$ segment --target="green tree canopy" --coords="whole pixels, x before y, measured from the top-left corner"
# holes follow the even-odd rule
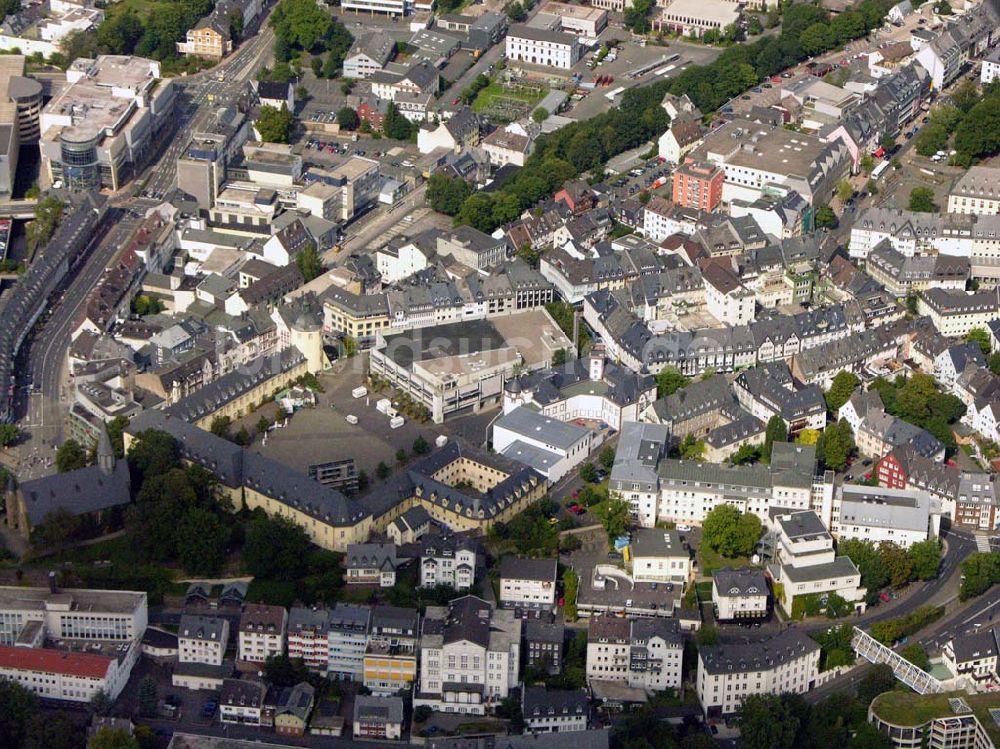
[[[800,725],[798,717],[792,714],[787,703],[778,695],[750,694],[744,699],[739,712],[739,722],[742,746],[746,749],[792,749]]]
[[[88,458],[87,453],[80,443],[71,438],[64,441],[57,450],[55,461],[57,469],[60,473],[64,473],[86,467],[88,463]]]
[[[702,542],[722,555],[731,558],[752,555],[762,532],[762,525],[760,519],[752,513],[742,513],[732,505],[724,504],[712,509],[705,517],[702,528]]]
[[[250,522],[243,554],[244,563],[248,572],[256,577],[275,579],[294,580],[302,576],[305,570],[305,561],[311,545],[305,529],[287,518],[259,516]]]
[[[830,389],[824,394],[828,409],[835,412],[841,408],[849,399],[860,383],[860,379],[853,373],[842,369],[832,380]]]
[[[965,337],[965,341],[977,344],[985,355],[989,355],[991,351],[991,340],[989,332],[985,328],[979,327],[974,327],[969,330]]]
[[[286,104],[282,104],[281,109],[265,104],[260,107],[259,116],[254,126],[264,142],[283,143],[289,143],[291,138],[294,125],[294,118]]]
[[[934,201],[934,192],[931,188],[923,187],[916,187],[911,190],[908,203],[908,210],[918,212],[934,212],[936,208]]]
[[[686,377],[675,367],[669,366],[664,368],[654,376],[657,384],[657,397],[662,398],[671,395],[678,390],[685,387],[690,382],[690,378]]]
[[[305,244],[296,256],[295,260],[306,283],[320,276],[324,271],[322,259],[317,251],[316,244],[310,241]]]
[[[769,462],[771,455],[774,442],[787,442],[788,438],[788,434],[787,427],[783,419],[779,415],[774,415],[769,420],[766,426],[764,447],[762,449],[762,458]]]

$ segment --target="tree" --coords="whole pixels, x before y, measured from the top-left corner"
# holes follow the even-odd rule
[[[937,209],[934,203],[934,192],[931,188],[923,187],[917,187],[910,191],[908,206],[908,210],[916,212],[933,212]]]
[[[32,716],[27,726],[25,740],[20,749],[80,749],[80,732],[65,710],[53,713],[39,713]]]
[[[698,630],[695,637],[698,647],[708,647],[718,645],[720,641],[719,633],[715,626],[706,623]]]
[[[433,210],[451,216],[456,215],[462,207],[463,202],[473,193],[472,187],[465,180],[458,177],[451,177],[441,174],[435,174],[430,176],[427,182],[426,196],[429,204]]]
[[[239,41],[242,37],[244,29],[244,16],[241,8],[233,8],[228,15],[229,28],[231,37],[234,41]]]
[[[762,458],[765,462],[769,462],[771,457],[774,442],[787,442],[788,438],[787,426],[782,418],[777,415],[773,415],[769,420],[766,427],[764,445],[762,449]]]
[[[322,41],[330,34],[333,20],[329,13],[310,0],[280,0],[272,14],[269,22],[275,33],[276,38],[291,47],[307,51],[320,47]]]
[[[842,203],[846,203],[854,196],[854,188],[850,181],[845,179],[839,181],[836,185],[836,193],[839,199]]]
[[[351,131],[356,130],[360,123],[359,118],[355,110],[350,107],[346,106],[338,110],[337,115],[337,122],[341,129]]]
[[[909,661],[925,672],[929,672],[930,668],[930,660],[927,653],[923,647],[916,643],[912,643],[903,648],[901,652],[902,657]]]
[[[90,701],[90,708],[93,713],[97,715],[104,716],[108,715],[113,705],[113,701],[110,696],[105,690],[101,689],[94,694]]]
[[[408,458],[406,451],[402,448],[400,448],[396,451],[395,456],[397,463],[401,466],[405,465]]]
[[[730,463],[734,465],[739,465],[756,462],[760,459],[760,447],[756,445],[744,444],[729,458]]]
[[[64,441],[57,450],[55,461],[58,472],[63,473],[86,467],[88,461],[86,452],[79,442],[71,438]]]
[[[115,458],[124,458],[124,431],[130,420],[124,416],[117,416],[106,424],[107,433],[115,456]]]
[[[595,481],[597,477],[597,470],[593,463],[588,461],[582,465],[579,472],[582,479],[586,482],[591,483]]]
[[[424,723],[432,716],[433,712],[430,706],[426,705],[420,705],[413,710],[413,719],[415,723]]]
[[[838,411],[850,398],[860,383],[860,379],[853,373],[842,369],[832,380],[830,389],[825,394],[825,398],[828,409],[834,412]]]
[[[752,555],[763,528],[760,519],[752,513],[742,513],[732,505],[724,504],[713,508],[705,517],[702,528],[702,541],[723,556],[731,558]]]
[[[787,703],[779,695],[749,694],[740,707],[739,718],[741,742],[744,749],[792,749],[799,726],[799,719],[792,714]]]
[[[217,415],[212,420],[210,424],[210,431],[213,435],[227,439],[230,437],[229,432],[231,424],[231,418],[227,415]]]
[[[848,749],[893,749],[894,745],[892,739],[887,735],[879,730],[872,724],[866,722],[860,724],[852,737],[851,737]]]
[[[981,327],[974,327],[969,330],[964,339],[968,342],[978,344],[984,355],[988,356],[991,351],[991,340],[990,335],[986,329]]]
[[[906,550],[897,544],[889,541],[883,541],[879,544],[878,552],[883,564],[889,575],[891,585],[896,588],[904,587],[912,577],[912,564]]]
[[[196,507],[188,510],[178,521],[176,532],[177,555],[188,574],[200,576],[214,576],[221,570],[229,535],[228,529],[222,524],[217,514],[207,509]]]
[[[552,366],[555,367],[566,365],[568,354],[565,348],[560,348],[553,353],[552,360]]]
[[[896,682],[892,667],[886,664],[876,664],[865,674],[858,687],[858,699],[865,704],[870,704],[872,700],[879,695],[895,688]]]
[[[153,717],[157,715],[159,697],[156,679],[148,674],[140,681],[138,693],[138,706],[140,714],[145,717]]]
[[[63,203],[57,198],[53,196],[47,196],[36,205],[35,218],[26,226],[26,234],[29,250],[32,252],[48,243],[57,228],[64,209]]]
[[[837,228],[839,222],[832,208],[828,205],[823,204],[817,207],[814,218],[814,221],[817,228],[833,229]]]
[[[550,115],[549,111],[543,107],[537,107],[532,113],[532,117],[533,121],[540,124],[546,120]]]
[[[267,104],[261,106],[258,118],[254,125],[263,142],[289,143],[294,125],[294,117],[285,104],[279,109]]]
[[[835,471],[842,471],[846,469],[848,460],[855,447],[855,443],[852,430],[846,420],[843,419],[827,426],[824,430],[817,445],[817,457],[825,467]]]
[[[249,526],[243,551],[243,560],[248,573],[260,578],[294,580],[302,577],[305,571],[305,561],[310,549],[310,540],[304,529],[293,521],[286,518],[261,516],[252,520]]]
[[[522,22],[527,19],[527,14],[522,4],[516,0],[514,2],[510,2],[505,5],[504,10],[509,20],[516,23]]]
[[[384,480],[388,478],[391,474],[391,469],[384,461],[380,461],[376,468],[375,472],[376,478],[380,480]]]
[[[409,140],[416,134],[416,128],[414,124],[401,114],[395,104],[391,103],[388,106],[387,111],[383,120],[383,133],[388,138],[399,140]]]
[[[315,244],[309,240],[302,248],[296,257],[296,261],[305,282],[307,283],[321,275],[324,271],[322,260],[317,251]]]
[[[611,471],[615,461],[616,453],[614,448],[610,445],[605,445],[599,455],[598,460],[602,467],[607,471]]]
[[[689,383],[690,379],[682,374],[679,370],[674,367],[669,366],[663,368],[655,377],[657,385],[657,398],[663,398],[669,396]]]
[[[795,441],[796,444],[811,445],[816,445],[821,437],[822,432],[817,429],[806,428],[800,431],[797,435]]]
[[[1000,127],[1000,97],[990,96],[974,106],[962,119],[955,131],[954,147],[967,162],[976,159],[991,156],[1000,151],[1000,135],[990,129]]]
[[[31,718],[38,713],[38,699],[34,693],[28,690],[16,682],[4,678],[0,680],[0,714],[3,718],[0,722],[0,746],[7,747],[22,747]]]
[[[621,536],[628,530],[630,514],[628,503],[617,497],[611,497],[608,502],[598,507],[596,513],[608,536],[609,542]]]
[[[82,528],[82,522],[81,517],[72,513],[67,508],[59,507],[47,512],[40,523],[32,529],[31,536],[33,545],[41,547],[59,548],[75,540],[79,535]]]
[[[124,728],[113,728],[105,726],[99,729],[88,741],[87,749],[140,749],[139,741]]]
[[[941,563],[941,548],[938,539],[929,538],[911,545],[907,551],[912,568],[912,573],[915,578],[922,581],[932,580],[937,577]]]
[[[870,595],[877,596],[878,591],[889,582],[889,573],[884,567],[880,556],[874,545],[869,541],[854,539],[840,539],[837,544],[837,556],[846,556],[857,566],[861,575],[862,585],[868,588]]]
[[[430,445],[422,435],[420,435],[413,441],[412,450],[415,455],[420,456],[425,455],[430,452],[431,448]]]
[[[302,660],[298,658],[293,659],[283,654],[269,656],[264,662],[264,679],[268,684],[281,687],[290,687],[304,681],[308,681],[309,675],[308,669]]]
[[[689,433],[682,441],[679,448],[680,456],[683,460],[700,460],[704,455],[706,446],[704,440],[699,440]]]
[[[991,372],[995,375],[1000,375],[1000,351],[996,351],[991,354],[988,359],[988,365]]]
[[[141,432],[131,444],[128,455],[129,462],[136,478],[135,485],[142,485],[147,478],[162,475],[180,465],[179,445],[173,437],[162,431],[149,429]]]
[[[1000,581],[1000,555],[988,553],[974,553],[961,563],[962,582],[960,586],[959,597],[962,601],[980,595],[985,592],[993,585]]]

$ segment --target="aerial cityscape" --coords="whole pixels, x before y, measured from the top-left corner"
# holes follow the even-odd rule
[[[359,749],[408,745],[449,749],[1000,749],[1000,0],[0,0],[0,749]]]

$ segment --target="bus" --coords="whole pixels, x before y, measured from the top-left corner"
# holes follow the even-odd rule
[[[621,86],[605,94],[606,98],[610,101],[614,102],[616,98],[622,94],[625,90],[625,86]]]
[[[871,173],[871,179],[878,180],[888,169],[891,165],[890,161],[883,160],[875,167]]]

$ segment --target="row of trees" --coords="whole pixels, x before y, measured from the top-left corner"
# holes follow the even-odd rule
[[[936,107],[930,114],[930,120],[915,139],[915,146],[918,153],[924,156],[931,156],[938,151],[948,149],[949,141],[953,138],[952,146],[957,153],[952,159],[953,163],[967,167],[974,161],[1000,153],[1000,82],[995,81],[985,86],[981,94],[976,82],[969,80],[959,85],[951,96],[951,104]]]
[[[26,226],[26,236],[30,253],[45,246],[54,234],[63,214],[64,206],[60,200],[53,196],[48,196],[37,203],[35,218]]]
[[[943,443],[949,455],[956,451],[957,445],[950,425],[958,421],[966,413],[966,407],[958,397],[940,391],[933,377],[929,374],[915,373],[907,377],[901,375],[891,382],[882,377],[876,378],[869,387],[880,394],[886,412],[924,429]]]
[[[939,539],[930,539],[912,544],[907,550],[892,542],[884,541],[877,544],[867,540],[853,539],[841,539],[837,546],[837,555],[849,557],[860,570],[862,585],[868,589],[868,599],[870,604],[877,600],[880,590],[888,586],[900,588],[912,581],[928,581],[937,578],[941,563],[941,549]]]
[[[526,209],[552,194],[568,180],[583,172],[599,169],[608,159],[628,149],[637,147],[666,131],[669,119],[661,105],[664,89],[661,85],[626,90],[620,106],[588,120],[575,123],[539,138],[535,150],[521,169],[495,193],[474,193],[465,198],[455,216],[456,223],[469,225],[488,233],[500,225],[514,220]]]
[[[965,560],[961,566],[963,578],[960,587],[959,596],[962,601],[981,595],[995,584],[1000,583],[1000,555],[991,553],[975,553]]]
[[[185,39],[187,31],[195,25],[198,20],[212,12],[215,4],[210,0],[173,0],[169,2],[157,3],[151,12],[139,14],[130,4],[109,7],[105,21],[93,32],[71,34],[63,45],[66,58],[70,61],[79,57],[93,57],[99,54],[133,54],[162,61],[177,59],[176,43]],[[230,30],[237,40],[242,33],[242,14],[233,13],[229,19]]]

